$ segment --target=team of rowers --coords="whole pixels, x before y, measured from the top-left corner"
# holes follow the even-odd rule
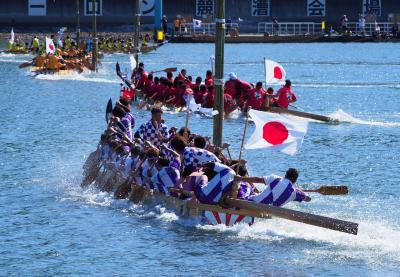
[[[132,53],[136,52],[134,44],[134,37],[127,35],[117,35],[119,36],[103,34],[98,36],[98,51],[106,53],[112,53],[119,52]],[[28,43],[20,39],[16,40],[12,43],[8,42],[7,51],[14,53],[26,53],[31,52],[35,54],[44,53],[45,51],[45,43],[40,41],[39,37],[35,35]],[[90,35],[88,37],[79,39],[79,43],[75,37],[68,35],[60,40],[62,45],[57,46],[62,50],[67,51],[72,49],[90,52],[93,39]],[[152,43],[154,37],[149,33],[142,33],[139,38],[141,46],[146,47]],[[57,44],[54,34],[49,37]]]
[[[208,69],[204,80],[199,76],[193,81],[192,76],[188,76],[186,70],[182,69],[177,76],[174,77],[172,72],[167,72],[165,77],[160,77],[154,76],[152,72],[146,72],[143,63],[139,63],[139,67],[132,72],[131,80],[137,90],[141,90],[141,97],[144,102],[150,104],[159,103],[166,106],[182,108],[186,105],[185,99],[188,94],[193,95],[195,102],[205,108],[213,108],[215,96],[214,81],[212,72]],[[285,85],[274,94],[274,90],[271,86],[266,90],[264,90],[262,82],[257,82],[255,86],[248,82],[241,80],[233,72],[229,74],[229,80],[225,82],[224,89],[224,110],[227,115],[238,107],[243,111],[247,111],[248,107],[258,110],[265,110],[269,107],[273,106],[287,109],[290,104],[296,101],[296,96],[291,87],[291,80],[286,80]],[[123,88],[124,92],[127,88]]]
[[[116,198],[128,198],[135,202],[139,202],[145,191],[154,191],[165,195],[207,204],[224,206],[224,200],[227,196],[270,205],[281,206],[291,201],[310,201],[311,198],[295,186],[298,176],[297,170],[291,167],[287,171],[285,177],[281,177],[274,175],[259,177],[249,177],[246,167],[246,162],[242,160],[233,160],[225,156],[222,152],[230,146],[226,143],[220,148],[211,144],[208,138],[191,133],[189,129],[168,128],[162,117],[163,111],[157,108],[151,109],[151,119],[142,125],[134,132],[135,121],[133,116],[130,112],[129,99],[121,98],[116,104],[112,111],[107,130],[102,134],[97,150],[89,156],[84,166],[84,177],[81,186],[87,186],[92,183],[105,191],[113,191]],[[261,183],[265,185],[262,189],[258,189],[253,183]]]

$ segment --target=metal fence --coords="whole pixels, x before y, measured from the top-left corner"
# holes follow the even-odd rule
[[[199,34],[203,34],[214,35],[216,32],[215,27],[215,23],[201,23],[201,25],[200,26],[196,26],[192,23],[183,23],[185,24],[181,24],[178,30],[179,31],[175,33],[178,35],[186,35]],[[239,26],[238,23],[226,23],[226,27],[228,30],[233,28],[237,28],[238,30]]]
[[[280,23],[276,25],[270,22],[258,22],[258,33],[266,33],[278,35],[294,35],[313,34],[322,32],[322,23],[306,22],[292,22]]]
[[[293,35],[316,34],[321,34],[323,30],[322,29],[322,23],[306,22],[290,22],[280,23],[277,25],[275,25],[271,22],[258,22],[258,33],[280,35]],[[374,23],[365,23],[365,27],[363,32],[358,22],[349,22],[347,26],[352,33],[357,34],[374,35],[376,27]],[[387,22],[378,22],[377,24],[379,27],[381,33],[390,33],[393,27],[393,23]],[[330,28],[325,29],[329,32]],[[398,25],[400,29],[400,22]],[[340,32],[342,30],[336,30]]]
[[[376,24],[378,25],[381,33],[392,33],[393,23],[387,22],[379,22]],[[349,22],[348,25],[348,29],[352,31],[354,33],[359,34],[363,33],[363,31],[361,27],[360,29],[360,24],[356,22]],[[365,23],[364,32],[367,35],[373,35],[376,31],[376,27],[375,23]],[[398,28],[400,25],[400,23],[398,23]]]

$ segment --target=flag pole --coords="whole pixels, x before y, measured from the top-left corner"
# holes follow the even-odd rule
[[[242,138],[240,150],[239,154],[238,165],[236,168],[236,174],[238,173],[239,169],[239,164],[241,160],[243,147],[244,146],[244,142],[247,129],[248,122],[249,118],[249,112],[251,108],[250,106],[247,111],[246,119],[245,123],[244,130]]]
[[[267,89],[267,85],[266,70],[267,70],[266,67],[266,59],[264,56],[264,75],[266,90],[267,91],[268,87]],[[266,97],[266,101],[265,105],[264,105],[267,110],[270,108],[269,101],[270,103],[269,98],[267,93]]]

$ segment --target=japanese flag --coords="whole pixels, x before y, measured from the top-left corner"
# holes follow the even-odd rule
[[[53,40],[47,37],[46,38],[46,54],[54,54],[55,52],[55,46]]]
[[[277,84],[284,84],[286,77],[286,73],[282,66],[279,64],[271,60],[264,59],[265,71],[265,81],[267,85],[272,84],[270,85]]]
[[[250,110],[249,114],[256,125],[256,129],[245,146],[246,149],[273,148],[289,155],[294,155],[303,142],[304,135],[307,133],[308,121],[304,119],[295,117],[289,115],[277,114],[267,112],[263,112],[255,110]]]

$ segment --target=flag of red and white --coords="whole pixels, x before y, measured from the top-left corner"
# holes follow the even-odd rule
[[[289,115],[277,114],[267,112],[263,112],[255,110],[250,110],[249,115],[256,125],[256,129],[245,146],[246,149],[273,148],[289,155],[294,155],[302,144],[304,136],[307,133],[308,121],[302,118],[294,117]]]
[[[202,21],[201,20],[193,19],[193,26],[194,28],[198,28],[201,27]]]
[[[53,40],[47,37],[46,38],[46,54],[54,54],[56,49],[55,50],[55,46]]]
[[[266,59],[264,59],[265,71],[265,81],[267,85],[280,84],[284,84],[286,77],[286,73],[284,69],[281,65],[274,61]]]

